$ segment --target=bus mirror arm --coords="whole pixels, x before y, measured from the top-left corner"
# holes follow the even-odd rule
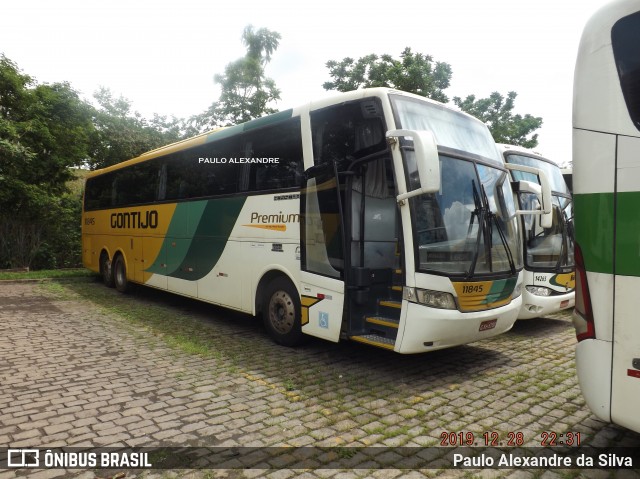
[[[313,179],[322,174],[330,172],[332,164],[328,163],[322,163],[309,167],[304,173],[305,180]]]
[[[551,187],[547,176],[543,170],[527,166],[515,164],[506,164],[506,169],[520,171],[537,175],[540,181],[539,185],[530,181],[520,180],[517,184],[517,188],[518,192],[526,192],[535,194],[539,199],[541,206],[540,210],[517,210],[516,214],[521,215],[528,214],[541,215],[540,223],[542,228],[549,228],[553,225],[552,202]]]
[[[424,130],[412,130],[399,129],[386,131],[386,139],[394,139],[400,137],[409,137],[413,138],[413,147],[415,154],[420,187],[414,190],[407,192],[401,192],[397,197],[398,203],[402,203],[405,199],[427,193],[434,193],[440,190],[440,166],[436,140],[432,132]],[[403,171],[402,167],[396,171]],[[397,141],[391,144],[399,144]]]

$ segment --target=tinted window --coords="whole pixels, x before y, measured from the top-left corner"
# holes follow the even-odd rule
[[[376,99],[368,99],[360,102],[355,102],[319,110],[311,113],[312,133],[313,137],[314,159],[317,164],[337,161],[340,165],[345,167],[352,161],[386,149],[385,132],[383,121],[381,107]]]
[[[269,126],[255,131],[251,131],[245,134],[242,155],[247,160],[248,176],[246,189],[254,191],[273,190],[287,188],[300,187],[303,174],[303,162],[302,143],[299,117],[278,124]]]
[[[112,185],[112,200],[111,205],[116,207],[154,202],[158,186],[159,170],[157,162],[148,162],[134,165],[128,168],[114,172],[114,181]]]
[[[299,117],[194,147],[112,172],[87,180],[84,209],[88,210],[151,203],[155,201],[171,201],[214,196],[229,195],[241,192],[264,191],[300,187],[303,174],[303,160],[300,121]]]
[[[240,139],[235,137],[227,139],[209,143],[182,151],[169,156],[163,160],[166,164],[166,190],[164,199],[169,200],[183,199],[232,194],[238,192],[239,173],[242,166],[234,160],[240,156]]]
[[[640,130],[640,11],[618,21],[612,28],[612,44],[617,68],[623,93],[630,116],[636,127]]]

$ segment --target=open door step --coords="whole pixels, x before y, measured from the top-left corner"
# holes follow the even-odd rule
[[[401,301],[391,300],[379,300],[378,305],[382,308],[389,308],[392,310],[397,310],[401,309],[401,305],[402,305]]]
[[[395,339],[391,338],[384,337],[376,334],[366,334],[362,335],[352,336],[350,338],[351,340],[378,347],[390,350],[393,350],[395,345]]]
[[[399,326],[399,319],[396,319],[379,316],[372,316],[365,319],[366,323],[379,326],[383,326],[388,328],[392,328],[397,330]]]

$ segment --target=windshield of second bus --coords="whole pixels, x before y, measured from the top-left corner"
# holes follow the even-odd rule
[[[542,169],[546,174],[551,184],[553,212],[553,222],[551,228],[541,228],[538,216],[528,215],[523,216],[525,230],[524,235],[525,263],[528,268],[555,269],[574,266],[573,245],[573,213],[571,196],[559,167],[546,161],[520,155],[512,154],[507,156],[507,162]],[[540,208],[538,198],[532,193],[519,193],[520,208],[527,210]],[[514,180],[525,180],[539,183],[536,175],[518,171],[512,171]]]

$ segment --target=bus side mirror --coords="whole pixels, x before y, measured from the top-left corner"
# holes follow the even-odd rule
[[[536,168],[515,164],[505,164],[507,170],[513,170],[520,171],[537,175],[540,181],[540,185],[535,183],[523,180],[516,182],[517,186],[515,189],[519,192],[526,192],[536,194],[540,201],[541,209],[537,210],[519,210],[515,213],[520,215],[527,214],[534,214],[541,215],[540,224],[541,228],[549,228],[553,225],[552,202],[551,189],[550,184],[546,175],[542,170]]]
[[[321,164],[314,165],[304,171],[304,178],[306,181],[328,173],[331,171],[331,164],[327,163],[323,163]]]
[[[386,138],[411,137],[413,140],[413,145],[420,184],[420,188],[407,192],[402,193],[397,196],[397,201],[400,202],[408,198],[422,194],[429,193],[434,193],[440,190],[440,165],[436,141],[434,136],[430,131],[420,130],[411,130],[397,129],[386,132]],[[400,168],[396,171],[401,171],[404,169]]]

